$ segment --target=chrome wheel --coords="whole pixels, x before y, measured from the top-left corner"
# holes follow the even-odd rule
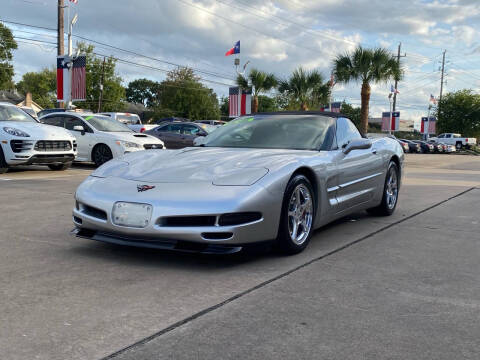
[[[389,170],[388,176],[385,189],[386,203],[386,204],[389,209],[393,209],[395,206],[397,201],[398,193],[398,179],[397,172],[395,167],[391,167]]]
[[[313,203],[311,194],[308,188],[303,184],[298,184],[292,193],[288,205],[288,229],[290,238],[295,244],[300,245],[306,241],[311,230],[313,217]]]

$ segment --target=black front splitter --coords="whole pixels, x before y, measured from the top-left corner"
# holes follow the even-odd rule
[[[74,228],[70,233],[71,235],[76,237],[99,241],[112,244],[127,246],[175,251],[180,252],[210,254],[233,254],[241,251],[243,246],[233,246],[217,244],[208,244],[176,240],[152,239],[137,239],[127,238],[120,236],[86,229]]]

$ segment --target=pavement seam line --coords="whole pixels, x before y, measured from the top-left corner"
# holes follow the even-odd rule
[[[274,277],[258,284],[223,301],[198,312],[175,323],[157,332],[134,343],[100,359],[105,360],[113,359],[122,354],[128,351],[141,346],[149,342],[154,339],[159,337],[184,325],[226,305],[238,299],[270,284],[323,259],[337,253],[374,236],[390,228],[400,224],[415,217],[433,209],[445,203],[463,195],[477,188],[472,187],[415,213],[393,223],[387,225],[375,231],[360,238],[343,245],[293,268]]]

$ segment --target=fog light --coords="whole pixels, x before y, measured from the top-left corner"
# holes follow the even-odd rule
[[[117,225],[129,227],[141,228],[145,228],[149,223],[151,219],[153,206],[149,204],[136,203],[122,202],[116,202],[113,207],[112,216],[112,222]]]

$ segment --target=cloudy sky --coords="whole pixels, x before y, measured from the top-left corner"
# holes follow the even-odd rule
[[[384,46],[396,54],[398,43],[402,41],[402,61],[406,70],[406,76],[399,86],[398,108],[402,113],[402,118],[417,119],[426,112],[430,93],[438,96],[440,89],[440,66],[442,51],[446,50],[446,91],[468,88],[480,93],[480,1],[475,0],[214,0],[78,0],[78,5],[71,5],[70,14],[78,13],[79,18],[73,33],[95,41],[97,53],[119,57],[118,72],[127,83],[139,76],[162,81],[166,71],[178,64],[194,67],[207,86],[213,88],[219,96],[225,95],[235,76],[232,58],[223,55],[237,40],[241,40],[241,62],[250,61],[250,66],[273,72],[280,77],[285,77],[298,66],[319,70],[329,79],[333,56],[351,50],[358,44],[368,47]],[[56,58],[55,35],[56,19],[57,0],[2,0],[1,20],[14,31],[20,48],[15,53],[16,81],[26,72],[53,66]],[[380,116],[382,111],[388,111],[388,95],[390,84],[375,84],[372,89],[371,116]],[[334,99],[359,104],[359,84],[335,85]],[[38,28],[17,24],[12,22],[42,27]]]

